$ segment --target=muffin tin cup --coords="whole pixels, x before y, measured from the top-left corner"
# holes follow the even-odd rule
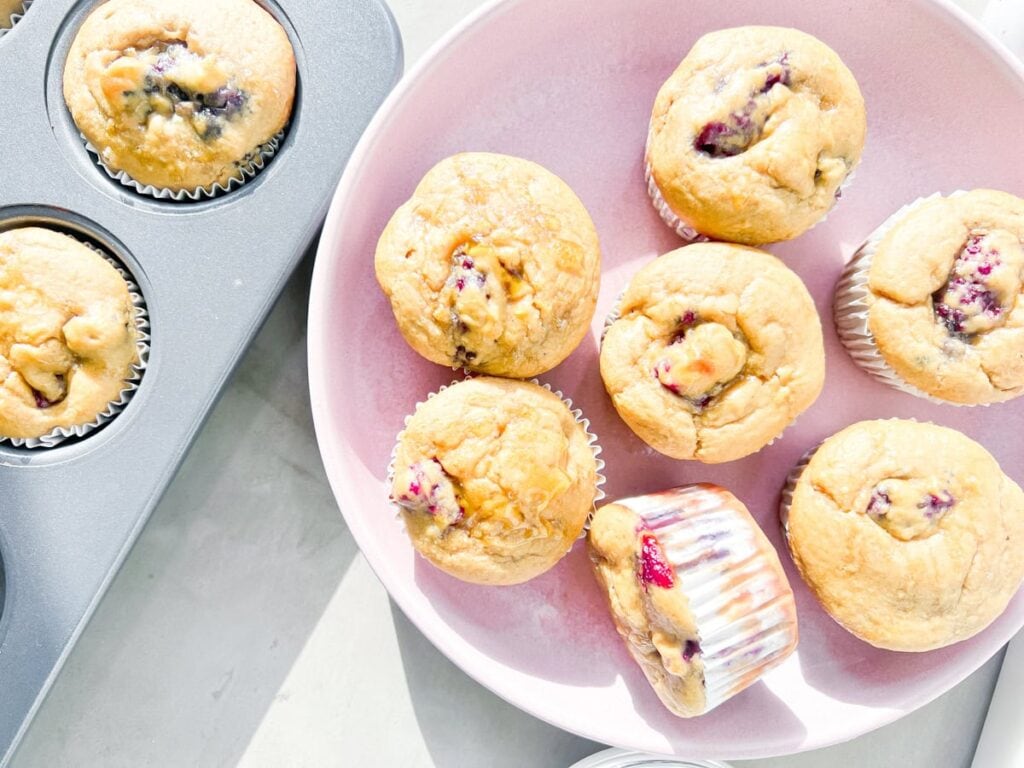
[[[34,0],[24,0],[20,11],[12,13],[8,20],[10,26],[4,27],[0,27],[0,38],[12,30],[28,11]]]
[[[591,511],[577,540],[585,538],[589,530],[591,519],[598,503],[607,498],[603,487],[607,478],[602,474],[606,464],[600,455],[602,451],[597,437],[590,429],[590,422],[583,414],[581,409],[574,408],[572,400],[558,390],[554,390],[551,386],[536,379],[529,379],[529,383],[539,386],[557,396],[567,407],[577,423],[582,427],[595,460],[596,473],[595,482],[595,494]],[[397,450],[405,429],[413,414],[405,416],[402,430],[397,435],[389,459],[386,476],[386,484],[390,488],[394,479]],[[427,395],[427,398],[416,403],[413,413],[423,404],[450,387],[476,377],[469,372],[463,379],[454,380],[450,383]],[[401,507],[389,498],[390,503],[398,519],[401,515]]]
[[[688,243],[708,241],[714,239],[702,234],[671,209],[661,192],[654,178],[648,152],[651,136],[649,128],[645,150],[645,179],[648,193],[655,208],[664,222],[684,240]],[[856,167],[849,173],[837,189],[836,202],[817,221],[804,231],[807,232],[823,223],[834,209],[850,186],[856,173]]]
[[[723,501],[716,489],[700,484],[614,501],[640,517],[655,536],[665,556],[680,579],[699,637],[705,684],[705,711],[711,710],[756,681],[765,672],[781,663],[796,647],[798,633],[795,601],[780,565],[776,568],[764,553],[773,551],[754,521]]]
[[[918,199],[900,209],[874,230],[857,250],[844,269],[836,286],[833,304],[833,313],[838,337],[848,353],[857,365],[878,381],[901,392],[938,404],[972,408],[971,404],[953,402],[935,397],[919,389],[902,378],[888,363],[879,351],[874,337],[869,328],[869,293],[868,283],[872,259],[880,242],[892,228],[913,211],[927,202],[939,197],[938,192]],[[951,197],[962,195],[962,191],[954,192]]]
[[[190,201],[194,202],[206,199],[211,199],[238,189],[258,174],[277,153],[287,132],[287,127],[258,147],[243,161],[238,170],[239,175],[228,180],[226,184],[218,183],[189,190],[173,190],[139,182],[134,179],[125,172],[111,168],[103,161],[101,152],[80,133],[78,133],[86,149],[99,167],[111,178],[143,195],[157,199],[181,202]]]
[[[119,261],[98,246],[77,238],[73,239],[100,255],[114,268],[126,283],[133,310],[133,322],[136,332],[137,360],[132,365],[117,398],[109,403],[95,418],[84,424],[56,428],[42,436],[31,438],[0,437],[0,445],[7,445],[18,448],[40,449],[53,448],[71,438],[82,438],[111,421],[125,408],[140,385],[148,362],[150,349],[150,323],[146,303],[139,287]]]

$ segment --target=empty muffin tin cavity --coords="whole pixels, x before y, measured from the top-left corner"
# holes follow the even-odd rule
[[[22,439],[0,437],[0,462],[10,451],[35,453],[88,440],[116,420],[129,403],[142,383],[147,365],[151,341],[149,314],[145,299],[144,281],[139,277],[141,271],[128,252],[111,234],[80,216],[42,206],[19,206],[0,209],[0,232],[27,227],[40,227],[71,236],[99,254],[115,268],[126,281],[133,306],[133,321],[136,328],[138,356],[119,398],[113,402],[90,424],[56,430],[39,438]]]
[[[65,17],[50,49],[46,71],[45,98],[50,124],[67,159],[92,183],[105,192],[131,205],[149,204],[167,209],[192,210],[199,206],[216,204],[229,199],[241,188],[249,190],[282,163],[289,151],[302,108],[302,82],[305,65],[305,55],[297,34],[288,17],[275,1],[256,0],[284,29],[294,52],[296,65],[296,88],[290,119],[281,132],[260,147],[256,148],[244,164],[242,179],[233,179],[224,186],[217,184],[207,188],[174,192],[135,182],[125,174],[108,168],[99,161],[98,154],[79,131],[63,98],[63,73],[69,50],[81,25],[92,11],[103,3],[96,0],[79,0]],[[230,106],[226,96],[223,105],[214,108],[222,111]]]

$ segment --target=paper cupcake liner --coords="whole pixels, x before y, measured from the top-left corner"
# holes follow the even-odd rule
[[[590,513],[577,540],[586,537],[596,505],[606,497],[603,487],[607,479],[603,473],[606,465],[600,455],[602,451],[596,435],[590,430],[590,420],[583,416],[582,409],[575,408],[572,401],[559,390],[555,390],[548,384],[543,384],[536,379],[529,379],[529,383],[537,385],[550,392],[560,399],[583,429],[595,461],[595,494]],[[417,402],[412,412],[403,419],[403,427],[396,436],[394,445],[391,451],[386,476],[387,487],[391,488],[394,478],[397,449],[409,421],[419,407],[450,387],[477,376],[468,373],[465,378],[455,380],[428,394],[425,400]],[[389,498],[397,518],[401,513],[401,507]]]
[[[137,361],[133,363],[116,400],[112,401],[91,421],[84,424],[57,428],[39,437],[31,438],[0,437],[0,445],[5,444],[20,448],[39,449],[54,448],[70,438],[81,438],[106,424],[115,417],[125,408],[139,386],[148,363],[151,337],[148,310],[141,290],[121,263],[106,251],[89,242],[74,238],[79,242],[100,255],[112,266],[125,281],[133,308],[133,320],[136,332]]]
[[[671,209],[661,192],[654,178],[648,152],[651,136],[649,127],[645,148],[645,178],[648,194],[655,208],[664,222],[684,240],[688,243],[705,242],[713,239],[701,233]],[[856,171],[856,167],[849,172],[837,190],[834,203],[818,220],[803,232],[807,232],[823,223],[852,183]]]
[[[0,26],[0,38],[11,31],[27,12],[34,0],[24,0],[22,4],[21,11],[12,13],[8,20],[11,26],[5,27]]]
[[[706,241],[710,238],[703,235],[691,225],[684,220],[672,210],[663,196],[653,176],[652,168],[649,158],[649,147],[651,139],[651,130],[649,126],[644,153],[644,171],[648,194],[654,206],[664,223],[680,237],[689,243]]]
[[[783,538],[786,542],[791,556],[793,551],[789,547],[789,511],[798,481],[814,455],[821,446],[820,442],[803,454],[801,458],[787,476],[781,495],[779,510],[780,527]]]
[[[767,671],[781,663],[795,649],[799,635],[794,597],[772,547],[748,513],[736,507],[731,494],[723,496],[722,489],[704,483],[615,501],[638,515],[654,534],[666,558],[677,572],[698,632],[706,698],[705,711],[709,711],[753,683]]]
[[[179,202],[211,199],[228,193],[240,187],[256,176],[277,153],[288,129],[287,125],[283,130],[255,149],[240,162],[239,175],[230,179],[224,184],[218,182],[210,185],[189,190],[173,190],[140,183],[129,176],[126,172],[113,169],[106,165],[99,150],[87,140],[84,135],[79,134],[88,152],[93,156],[96,163],[111,178],[143,195],[159,199],[171,200]]]
[[[851,357],[861,368],[878,381],[901,392],[938,404],[969,408],[969,404],[957,403],[935,397],[921,390],[905,380],[889,365],[878,349],[875,339],[869,328],[869,294],[868,281],[873,256],[880,242],[895,225],[920,206],[939,197],[938,192],[904,206],[888,218],[860,246],[844,269],[836,286],[833,304],[833,315],[839,339]],[[961,191],[952,194],[951,198],[965,193]]]

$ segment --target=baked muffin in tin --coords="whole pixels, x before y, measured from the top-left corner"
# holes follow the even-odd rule
[[[250,172],[264,148],[285,126],[291,114],[296,84],[295,58],[287,34],[269,13],[252,0],[109,0],[94,9],[75,35],[64,69],[63,94],[73,118],[85,139],[95,148],[103,165],[113,172],[123,171],[132,181],[161,190],[184,191],[222,187]]]

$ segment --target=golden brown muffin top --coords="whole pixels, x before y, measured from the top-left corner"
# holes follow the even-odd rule
[[[670,457],[714,463],[728,461],[753,453],[779,435],[786,426],[818,397],[824,382],[824,352],[821,328],[814,303],[800,279],[771,254],[748,247],[718,243],[697,243],[666,254],[642,268],[632,279],[620,302],[619,317],[607,330],[600,354],[601,376],[618,412],[636,433],[651,446]]]
[[[857,636],[878,647],[907,651],[922,651],[941,647],[963,640],[982,630],[1002,612],[1024,577],[1024,492],[1002,472],[996,461],[983,447],[955,430],[930,424],[894,419],[858,422],[826,440],[815,453],[796,484],[786,523],[791,551],[802,575],[831,616]]]
[[[285,30],[253,0],[110,0],[98,6],[81,25],[69,52],[64,73],[64,98],[80,131],[99,152],[107,167],[123,171],[140,183],[173,190],[192,190],[237,178],[255,151],[283,129],[291,113],[296,80],[294,55]]]
[[[31,438],[43,436],[56,428],[87,424],[119,397],[138,355],[133,306],[125,280],[104,258],[72,238],[48,229],[28,227],[0,232],[0,437]]]
[[[581,202],[561,179],[535,163],[513,157],[486,153],[463,153],[442,160],[426,174],[411,197],[391,218],[378,243],[375,259],[377,280],[390,300],[400,331],[414,350],[433,362],[490,374],[527,377],[549,370],[569,355],[586,335],[596,304],[600,275],[600,252],[596,229]]]
[[[1005,401],[1024,392],[1024,200],[1001,191],[979,189],[949,197],[926,199],[901,216],[874,247],[868,279],[869,327],[882,356],[900,377],[928,395],[964,405]]]
[[[432,563],[462,580],[486,584],[512,584],[525,581],[549,569],[568,552],[593,508],[596,490],[596,460],[587,435],[563,401],[547,389],[529,382],[483,377],[455,383],[419,405],[400,435],[393,465],[392,499],[399,506],[413,545]]]
[[[817,39],[796,29],[751,26],[716,31],[701,37],[659,91],[652,113],[647,157],[656,186],[672,210],[691,227],[712,238],[752,244],[791,239],[817,223],[833,205],[838,188],[859,162],[866,134],[865,107],[856,80],[834,51]]]

